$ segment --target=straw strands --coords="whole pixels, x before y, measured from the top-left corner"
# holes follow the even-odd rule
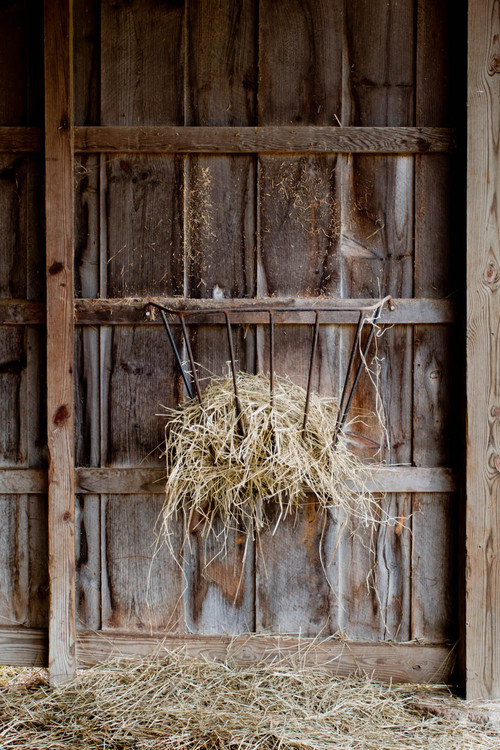
[[[227,530],[244,528],[252,534],[270,525],[270,517],[281,519],[297,513],[304,501],[306,491],[314,493],[321,508],[331,508],[366,524],[379,523],[385,519],[379,501],[365,487],[375,467],[362,463],[349,449],[342,433],[335,439],[338,405],[335,400],[311,393],[307,428],[302,431],[306,391],[286,378],[275,377],[272,398],[268,375],[239,373],[237,379],[241,412],[238,418],[232,379],[225,377],[213,378],[204,392],[202,404],[196,399],[164,412],[167,419],[164,453],[167,468],[166,495],[162,517],[163,528],[167,536],[172,522],[183,510],[190,531],[201,523],[204,533],[210,533],[219,517]]]
[[[189,658],[181,652],[168,652],[160,657],[135,660],[115,660],[80,673],[73,682],[50,690],[43,672],[29,679],[12,678],[2,685],[0,672],[0,746],[5,750],[16,748],[35,750],[203,750],[449,750],[486,750],[500,747],[500,736],[488,727],[422,714],[414,705],[414,696],[432,692],[423,686],[389,686],[374,682],[363,675],[341,680],[320,669],[307,669],[285,656],[272,663],[241,665]],[[448,698],[455,706],[460,701]]]

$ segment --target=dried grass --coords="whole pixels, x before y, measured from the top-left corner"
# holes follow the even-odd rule
[[[239,373],[237,379],[242,410],[241,421],[237,419],[232,379],[225,377],[213,378],[204,393],[202,406],[196,399],[177,408],[166,410],[167,424],[164,451],[167,466],[166,495],[161,521],[167,539],[174,520],[184,514],[187,529],[191,531],[200,525],[205,535],[215,528],[216,520],[220,518],[226,531],[243,528],[253,534],[286,517],[295,515],[304,504],[306,491],[314,493],[321,509],[329,508],[366,525],[388,521],[378,499],[366,488],[375,467],[363,463],[352,453],[342,433],[333,447],[338,408],[335,400],[312,393],[306,432],[302,433],[305,391],[286,378],[275,377],[273,403],[271,407],[269,378],[262,374],[254,375]]]
[[[360,676],[345,679],[335,678],[320,669],[307,668],[285,656],[274,662],[246,666],[190,658],[181,652],[168,652],[161,657],[132,660],[115,660],[80,673],[73,682],[53,689],[49,688],[43,672],[33,684],[11,677],[4,685],[0,680],[0,745],[3,750],[18,748],[34,750],[202,750],[375,750],[486,750],[499,747],[500,736],[488,727],[422,714],[412,704],[416,692],[420,697],[423,689],[435,695],[436,690],[412,685],[388,686]]]

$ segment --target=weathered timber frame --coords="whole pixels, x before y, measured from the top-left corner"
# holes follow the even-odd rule
[[[500,229],[499,215],[500,185],[500,164],[498,148],[500,133],[500,84],[498,60],[498,40],[500,32],[500,8],[494,0],[469,0],[468,79],[468,175],[467,288],[467,450],[466,587],[466,689],[468,698],[500,699],[500,569],[499,558],[500,536]]]
[[[90,664],[114,652],[148,654],[164,635],[138,636],[75,634],[74,493],[158,493],[159,469],[75,468],[73,446],[73,325],[124,324],[161,325],[142,299],[73,299],[73,153],[127,152],[132,153],[325,153],[420,154],[447,153],[454,148],[452,132],[445,128],[413,127],[158,127],[72,127],[72,0],[45,0],[45,130],[31,127],[0,127],[0,151],[45,152],[47,306],[24,300],[0,300],[0,325],[47,324],[47,433],[50,457],[49,469],[7,469],[0,473],[0,492],[14,494],[49,493],[50,614],[49,631],[16,628],[0,629],[1,662],[22,665],[49,664],[52,683],[70,679],[78,664]],[[466,689],[470,698],[500,698],[500,578],[498,562],[500,523],[498,514],[500,461],[499,322],[500,257],[498,132],[500,120],[500,94],[496,40],[500,31],[500,14],[495,0],[469,0],[468,221],[467,430],[466,611]],[[371,643],[341,644],[328,640],[309,655],[319,664],[332,660],[332,669],[340,675],[361,667],[381,678],[440,682],[450,680],[451,668],[447,646]],[[380,473],[378,491],[447,493],[456,488],[456,479],[447,468],[406,468]],[[417,324],[449,323],[456,317],[450,300],[422,299],[398,299],[390,322]],[[224,655],[229,642],[220,636],[167,636],[166,645],[186,644],[192,653]],[[245,658],[257,657],[278,647],[299,648],[293,639],[261,638],[262,648],[249,653],[241,640]],[[188,304],[199,310],[199,323],[211,302],[195,299]],[[259,312],[240,313],[242,323],[260,323]],[[331,322],[353,323],[347,311]],[[162,298],[160,303],[172,308],[179,300]],[[291,306],[291,300],[277,299],[274,304]],[[309,323],[297,311],[295,323]],[[240,301],[248,309],[249,300]]]

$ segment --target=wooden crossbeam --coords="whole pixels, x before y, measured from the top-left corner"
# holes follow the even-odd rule
[[[327,299],[308,298],[296,299],[285,298],[216,300],[204,299],[153,298],[157,302],[171,309],[184,309],[199,310],[199,314],[188,321],[197,324],[225,324],[224,316],[204,316],[204,312],[214,309],[261,307],[271,310],[281,307],[297,307],[310,306],[322,310],[335,303],[344,308],[357,304],[369,304],[373,300]],[[149,298],[110,298],[104,299],[76,299],[74,305],[75,323],[79,325],[116,325],[161,324],[161,318],[149,304]],[[456,316],[454,304],[446,299],[406,299],[394,299],[395,307],[394,311],[385,310],[381,318],[381,323],[400,324],[446,324],[455,322]],[[7,300],[0,300],[0,325],[42,325],[46,319],[44,304],[27,300]],[[323,313],[320,320],[325,323],[349,324],[357,322],[357,313],[344,311]],[[253,324],[268,323],[268,316],[264,313],[250,311],[235,313],[234,323]],[[311,313],[291,312],[285,315],[278,313],[275,321],[298,325],[311,323]]]
[[[105,468],[79,467],[75,469],[76,477],[76,492],[80,494],[162,494],[164,489],[165,470],[139,467],[131,468]],[[403,467],[387,467],[376,471],[373,481],[367,487],[374,492],[391,492],[447,493],[455,491],[457,487],[456,477],[451,469],[446,467],[427,468]],[[47,490],[47,472],[42,469],[3,469],[0,473],[0,494],[44,494]]]
[[[106,152],[133,153],[144,152],[155,153],[319,153],[440,153],[453,151],[453,131],[447,128],[407,127],[264,126],[258,127],[168,126],[90,126],[75,128],[75,148],[77,152],[92,153]]]
[[[270,661],[281,655],[299,656],[306,666],[325,668],[335,676],[346,676],[359,671],[382,681],[444,684],[451,682],[453,662],[452,652],[448,646],[439,644],[368,642],[357,642],[332,638],[325,639],[297,638],[292,636],[244,635],[233,637],[214,635],[177,635],[161,633],[146,636],[137,633],[124,635],[107,632],[81,632],[77,639],[77,657],[79,666],[86,667],[99,663],[113,656],[137,657],[163,653],[167,650],[183,648],[189,656],[221,660],[229,657],[238,663],[249,664],[263,660]],[[19,628],[0,628],[0,650],[3,664],[28,667],[47,665],[47,633],[43,630]]]
[[[124,153],[260,153],[264,154],[283,153],[448,153],[454,150],[453,130],[445,128],[423,127],[305,127],[297,126],[229,127],[199,126],[193,127],[157,126],[81,126],[74,128],[75,151],[81,153],[119,152]],[[41,129],[33,127],[5,127],[0,127],[0,152],[38,152],[42,150],[43,136]]]

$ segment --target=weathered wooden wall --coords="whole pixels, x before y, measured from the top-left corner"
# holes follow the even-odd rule
[[[44,335],[39,325],[0,326],[0,467],[39,468],[46,465],[46,443],[44,389]],[[44,299],[45,281],[42,228],[43,206],[43,168],[38,155],[18,153],[0,153],[0,299],[5,300],[19,299],[40,301]],[[0,626],[42,627],[47,625],[48,605],[47,551],[47,502],[45,496],[36,494],[0,494]],[[0,65],[2,72],[0,87],[0,126],[40,126],[43,120],[42,39],[43,9],[27,2],[3,3],[0,12]]]
[[[197,300],[272,297],[433,298],[440,304],[460,293],[463,266],[459,231],[453,235],[453,153],[397,153],[230,153],[222,147],[222,153],[161,153],[90,149],[75,156],[75,293],[78,298],[187,297]],[[462,36],[450,32],[456,4],[426,0],[237,1],[74,0],[75,126],[232,126],[455,127],[461,123],[461,75],[452,75],[453,60],[464,54]],[[453,543],[456,497],[447,491],[386,493],[389,510],[403,520],[398,527],[380,530],[375,539],[345,534],[337,548],[337,520],[319,516],[312,501],[295,525],[289,521],[248,549],[236,536],[228,558],[212,560],[213,552],[196,533],[183,571],[165,546],[153,557],[153,527],[162,501],[161,495],[94,487],[76,498],[76,623],[80,630],[211,634],[262,631],[328,635],[339,630],[357,640],[452,642],[457,636]],[[158,405],[178,403],[182,390],[163,329],[137,314],[118,322],[93,317],[92,324],[78,318],[75,337],[75,464],[87,468],[161,468],[156,448],[163,437]],[[394,324],[379,341],[381,392],[388,425],[387,443],[373,420],[352,435],[352,445],[364,458],[379,453],[387,462],[426,468],[452,467],[461,448],[456,371],[460,366],[449,315],[424,324]],[[39,396],[44,344],[39,325],[1,327],[0,409],[5,412],[0,438],[2,465],[37,468],[44,466],[43,399]],[[2,496],[0,571],[0,624],[42,627],[46,624],[45,500],[35,495]],[[4,298],[42,299],[37,156],[2,154],[1,213],[0,293]],[[12,77],[11,85],[0,82],[0,112],[3,125],[40,124],[39,27],[27,30],[23,2],[2,7],[0,52]],[[321,327],[317,390],[338,394],[354,325]],[[278,326],[276,371],[304,385],[311,333],[307,325]],[[215,373],[227,367],[225,334],[220,326],[200,325],[192,334],[196,360]],[[236,339],[240,366],[251,371],[267,368],[267,342],[262,328],[254,326]],[[374,390],[366,380],[357,394],[355,409],[374,409]],[[182,543],[180,527],[173,547]]]

